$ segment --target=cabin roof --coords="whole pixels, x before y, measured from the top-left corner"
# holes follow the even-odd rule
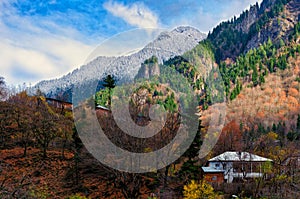
[[[273,161],[273,160],[266,158],[253,154],[252,154],[248,152],[244,152],[228,151],[229,152],[225,152],[209,160],[209,162],[217,162],[221,161],[234,162],[242,161],[261,162]]]
[[[101,109],[109,111],[110,109],[106,107],[99,105],[96,106],[97,109]]]
[[[47,97],[46,100],[47,101],[55,101],[61,103],[69,104],[72,105],[72,103],[67,101],[63,101],[58,99],[52,98]]]

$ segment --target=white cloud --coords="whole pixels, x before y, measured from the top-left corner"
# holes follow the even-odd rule
[[[4,76],[7,83],[9,84],[36,83],[41,80],[59,77],[69,72],[82,65],[95,46],[89,45],[75,38],[80,34],[76,30],[59,26],[47,19],[41,19],[31,18],[23,16],[21,17],[11,10],[5,13],[5,17],[0,15],[0,76]],[[35,22],[35,20],[40,20],[39,22],[51,29],[51,32],[45,28],[39,27]]]
[[[104,2],[103,6],[105,9],[113,15],[117,17],[121,18],[127,23],[133,26],[135,26],[139,28],[158,28],[159,26],[158,17],[149,9],[143,4],[141,3],[136,3],[127,6],[117,2],[109,1],[105,3]]]
[[[246,10],[250,9],[250,5],[255,5],[257,1],[259,4],[263,1],[261,0],[242,0],[244,1],[238,0],[231,0],[230,3],[228,3],[224,5],[224,9],[221,14],[221,19],[223,20],[227,20],[233,17],[234,16],[238,17],[244,10]]]
[[[205,7],[199,7],[194,9],[196,10],[192,13],[187,14],[173,19],[170,24],[172,27],[182,25],[188,25],[193,26],[197,28],[201,31],[205,33],[207,33],[210,31],[222,21],[226,21],[234,17],[234,16],[238,17],[243,11],[250,8],[250,5],[253,5],[258,1],[259,4],[263,1],[261,0],[242,0],[244,1],[238,0],[216,0],[215,4],[220,6],[217,9],[221,11],[217,13],[210,12],[212,11],[207,11]]]
[[[83,64],[86,59],[93,48],[83,43],[70,39],[62,37],[45,37],[42,35],[32,36],[34,37],[27,36],[21,39],[23,40],[18,42],[9,40],[4,41],[0,41],[0,57],[1,63],[0,74],[5,76],[7,82],[15,84],[20,84],[27,81],[34,83],[43,79],[47,79],[61,76]],[[26,73],[23,75],[13,70],[17,70],[20,69]],[[25,75],[27,74],[32,74],[32,76]],[[19,42],[24,42],[25,43],[20,44]]]
[[[217,17],[211,14],[212,13],[204,12],[204,11],[202,7],[199,7],[193,15],[189,15],[189,17],[185,16],[183,16],[172,21],[171,24],[172,27],[180,26],[185,25],[196,27],[196,28],[205,33],[208,33],[208,30],[210,30],[216,25],[219,23],[219,19],[215,18]]]

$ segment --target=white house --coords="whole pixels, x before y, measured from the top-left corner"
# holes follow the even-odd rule
[[[272,162],[272,160],[267,158],[252,154],[248,152],[225,152],[213,158],[208,161],[209,163],[208,167],[202,167],[203,172],[204,170],[204,176],[209,167],[210,172],[213,170],[219,171],[223,171],[224,173],[224,181],[230,183],[236,178],[252,178],[261,177],[263,176],[262,165],[263,163],[268,162]]]

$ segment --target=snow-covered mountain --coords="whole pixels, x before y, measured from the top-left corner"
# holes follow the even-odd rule
[[[59,94],[71,90],[74,85],[79,85],[89,81],[101,80],[107,74],[112,74],[117,77],[121,81],[125,81],[132,80],[136,75],[144,60],[148,59],[154,55],[157,57],[160,63],[168,59],[177,55],[181,55],[185,52],[193,48],[202,40],[206,38],[206,35],[194,28],[190,27],[178,27],[169,32],[163,32],[153,41],[139,51],[127,56],[113,57],[100,56],[85,65],[62,77],[57,79],[41,81],[34,86],[31,90],[32,94],[38,88],[49,97],[55,97]]]

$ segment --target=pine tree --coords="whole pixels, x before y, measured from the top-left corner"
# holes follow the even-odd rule
[[[258,79],[257,81],[258,77],[258,73],[256,68],[254,65],[253,69],[252,80],[254,86],[257,86],[258,84]]]
[[[300,114],[298,114],[297,121],[297,130],[300,131]]]
[[[103,85],[105,88],[113,89],[116,85],[115,86],[116,81],[115,77],[114,77],[111,75],[107,75],[105,79],[102,81],[104,82]]]
[[[183,156],[189,159],[185,162],[184,163],[180,170],[179,175],[182,177],[187,177],[190,179],[197,179],[199,174],[199,166],[195,165],[196,161],[197,162],[200,149],[201,145],[202,145],[201,134],[201,129],[205,127],[201,125],[201,120],[199,120],[199,123],[197,132],[193,141],[189,148],[184,154]]]
[[[263,74],[261,72],[259,79],[260,84],[261,84],[265,83],[265,79]]]
[[[6,94],[5,82],[3,77],[0,77],[0,100],[4,98],[5,98]]]
[[[103,81],[103,85],[106,89],[107,87],[109,91],[108,96],[109,94],[108,99],[108,104],[110,107],[111,103],[111,99],[112,89],[115,88],[116,84],[116,79],[115,77],[111,75],[107,75],[105,79]]]

